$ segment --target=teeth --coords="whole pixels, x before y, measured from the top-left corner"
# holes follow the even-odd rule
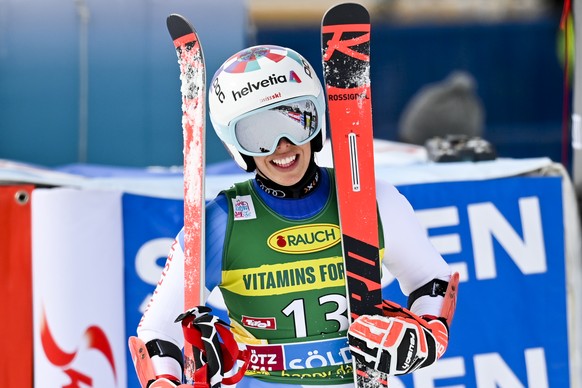
[[[287,157],[282,159],[272,160],[273,163],[279,166],[285,166],[290,164],[294,162],[296,158],[296,155],[292,155],[294,156]]]

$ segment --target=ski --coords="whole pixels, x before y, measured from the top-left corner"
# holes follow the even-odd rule
[[[324,15],[321,30],[323,65],[334,166],[335,170],[343,254],[347,289],[349,322],[363,314],[382,315],[381,273],[379,251],[378,219],[374,167],[370,77],[370,19],[368,11],[360,4],[346,3],[331,7]],[[384,387],[388,384],[386,375],[354,361],[354,379],[357,387]]]
[[[184,254],[185,258],[184,267],[184,312],[203,303],[204,283],[204,222],[205,200],[204,178],[205,172],[205,137],[206,103],[205,99],[206,85],[205,63],[202,48],[196,32],[189,21],[179,14],[171,14],[167,19],[167,27],[176,49],[180,71],[182,106],[182,115],[184,170]],[[184,373],[187,384],[193,384],[195,367],[192,346],[184,346]]]

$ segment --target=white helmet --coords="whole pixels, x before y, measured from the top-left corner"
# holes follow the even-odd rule
[[[232,56],[218,69],[213,78],[209,90],[209,104],[210,118],[216,133],[239,166],[249,172],[253,171],[256,167],[252,156],[265,156],[274,152],[280,139],[286,138],[298,145],[312,142],[312,151],[317,152],[321,150],[325,136],[325,96],[322,85],[313,68],[302,56],[293,50],[279,46],[263,45],[246,48]]]

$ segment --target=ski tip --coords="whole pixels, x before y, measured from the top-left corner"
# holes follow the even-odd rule
[[[322,23],[324,25],[351,24],[366,24],[370,22],[370,18],[369,13],[363,5],[356,3],[343,3],[331,7],[324,15]]]
[[[187,19],[181,15],[177,14],[170,14],[167,18],[166,22],[168,31],[169,31],[171,38],[175,41],[180,38],[187,35],[192,34],[195,32],[193,27]]]

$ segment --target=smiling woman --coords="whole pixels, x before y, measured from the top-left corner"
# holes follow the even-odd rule
[[[352,315],[348,311],[335,174],[332,168],[321,168],[316,164],[314,154],[321,151],[326,127],[325,119],[326,107],[323,87],[310,63],[293,49],[273,45],[249,47],[228,58],[214,75],[209,92],[210,117],[216,133],[239,166],[247,172],[255,172],[255,178],[236,183],[222,192],[206,206],[205,265],[205,285],[208,291],[220,290],[226,306],[232,337],[251,354],[248,369],[237,388],[319,386],[348,388],[354,386],[351,356],[353,351],[347,341]],[[451,275],[450,268],[430,243],[408,202],[389,184],[379,201],[387,206],[372,206],[372,212],[378,212],[385,224],[372,227],[371,234],[378,234],[378,256],[383,257],[385,240],[390,249],[386,264],[408,293],[416,290],[407,316],[375,317],[369,322],[379,322],[404,320],[418,329],[412,352],[426,348],[420,359],[404,373],[432,363],[444,351],[448,330],[443,322],[444,291]],[[185,244],[183,231],[178,235],[160,282],[138,328],[138,338],[154,347],[163,340],[179,350],[183,345],[181,328],[172,323],[183,307],[184,289]],[[182,372],[181,359],[150,353],[156,378],[178,381]],[[393,352],[402,344],[397,340],[389,349],[383,345],[373,346],[378,353]],[[358,274],[360,281],[366,287],[366,274]],[[204,307],[202,315],[208,321],[210,312]],[[355,260],[367,260],[353,250]],[[432,327],[439,327],[438,336],[432,334]],[[434,283],[443,286],[431,293]]]

